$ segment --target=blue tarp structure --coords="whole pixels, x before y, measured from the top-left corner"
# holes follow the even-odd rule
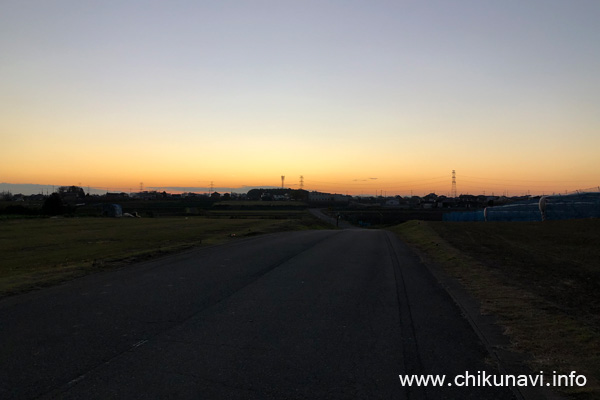
[[[122,208],[120,205],[116,204],[102,204],[102,209],[101,214],[102,216],[113,217],[122,217],[123,215]]]
[[[534,200],[527,203],[517,203],[499,207],[489,207],[484,210],[485,220],[490,221],[542,221],[542,216],[539,207],[539,200]]]
[[[593,217],[600,218],[600,193],[583,193],[579,194],[560,196],[548,196],[546,206],[546,219],[551,220],[576,219]]]
[[[600,218],[600,193],[576,193],[578,194],[545,196],[525,202],[521,202],[497,207],[487,207],[484,211],[455,212],[444,214],[443,221],[531,221],[554,220],[576,219],[587,218]]]

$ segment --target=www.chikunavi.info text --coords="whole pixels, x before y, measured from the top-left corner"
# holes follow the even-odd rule
[[[581,387],[586,385],[588,379],[583,375],[579,374],[575,371],[572,371],[568,374],[559,374],[555,371],[551,374],[545,374],[541,370],[539,374],[523,375],[497,374],[490,374],[485,371],[477,371],[477,373],[471,373],[465,370],[465,373],[456,375],[452,377],[445,375],[399,375],[400,382],[402,386],[447,386],[470,387],[519,387],[534,386],[541,387],[545,386],[550,387],[562,387],[577,386]]]

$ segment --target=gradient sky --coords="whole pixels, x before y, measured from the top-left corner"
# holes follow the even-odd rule
[[[399,194],[450,193],[452,170],[456,170],[458,193],[522,193],[561,192],[600,186],[600,4],[599,0],[415,1],[109,1],[8,0],[0,3],[0,182],[90,186],[117,189],[160,187],[206,187],[212,181],[216,187],[279,186],[285,174],[287,187],[297,188],[302,174],[305,189],[354,194]]]

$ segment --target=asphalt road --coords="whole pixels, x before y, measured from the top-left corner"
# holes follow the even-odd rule
[[[110,398],[273,399],[509,399],[514,397],[508,388],[444,387],[402,387],[398,374],[447,374],[449,379],[466,371],[497,374],[485,349],[457,306],[417,258],[389,232],[376,230],[334,230],[279,233],[235,241],[226,245],[200,249],[78,279],[59,286],[0,300],[0,399],[61,398],[105,399]]]
[[[344,229],[352,229],[357,227],[344,220],[340,218],[334,218],[329,216],[322,212],[322,210],[317,208],[312,208],[308,210],[312,215],[333,226],[338,227]]]

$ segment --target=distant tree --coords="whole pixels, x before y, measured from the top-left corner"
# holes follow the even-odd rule
[[[230,193],[224,193],[222,197],[223,200],[228,201],[226,200],[231,200],[231,196]]]
[[[291,193],[290,197],[295,200],[300,201],[308,201],[308,191],[301,189],[297,189],[299,190],[292,190]]]
[[[250,200],[260,200],[261,198],[262,193],[262,189],[251,189],[247,194],[247,199]]]
[[[6,201],[11,201],[13,198],[13,196],[11,192],[9,191],[4,191],[0,193],[0,199]]]
[[[66,208],[61,197],[58,193],[52,193],[45,201],[42,207],[42,213],[48,215],[56,215],[63,214],[66,210]]]
[[[76,186],[63,186],[59,187],[58,192],[61,196],[67,194],[75,194],[76,196],[80,198],[84,198],[85,197],[85,193],[83,189],[83,188]]]

